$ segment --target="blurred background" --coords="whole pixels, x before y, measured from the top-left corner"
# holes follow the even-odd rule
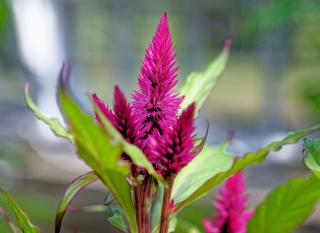
[[[316,0],[186,0],[182,1],[144,0],[136,1],[126,0],[0,0],[0,187],[9,190],[43,232],[53,232],[54,216],[57,202],[72,179],[89,169],[76,156],[66,141],[55,138],[47,127],[37,120],[26,107],[23,96],[24,83],[29,82],[33,99],[47,115],[61,118],[55,99],[57,75],[63,60],[68,60],[73,64],[72,89],[85,108],[91,112],[88,93],[97,92],[106,102],[111,103],[113,86],[118,83],[129,97],[134,89],[144,51],[151,38],[162,12],[167,10],[177,55],[180,80],[184,80],[191,71],[201,71],[219,54],[226,39],[232,38],[233,42],[229,63],[217,87],[209,97],[197,121],[199,134],[204,134],[207,120],[210,124],[209,144],[221,143],[231,133],[234,139],[230,149],[236,155],[259,148],[272,140],[280,138],[291,130],[312,125],[320,121],[320,2]],[[249,168],[246,173],[248,192],[253,206],[264,197],[267,192],[290,177],[303,176],[308,172],[303,166],[302,144],[286,147],[280,152],[271,155],[266,163]],[[71,232],[74,225],[83,233],[112,232],[104,214],[91,214],[77,213],[67,215],[63,225],[63,232]],[[179,217],[186,221],[190,221],[199,226],[202,218],[212,216],[212,194],[188,208]],[[94,204],[103,202],[106,192],[97,184],[82,192],[76,200],[76,204]],[[297,232],[311,233],[320,231],[319,210]],[[8,232],[5,222],[0,218],[0,232]],[[0,207],[4,201],[0,199]]]

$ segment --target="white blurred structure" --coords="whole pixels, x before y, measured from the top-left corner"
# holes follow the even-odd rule
[[[60,36],[62,32],[59,29],[57,13],[51,0],[10,0],[11,4],[17,37],[17,42],[21,61],[28,70],[39,85],[37,103],[46,115],[61,118],[56,102],[56,96],[55,98],[57,76],[63,60],[65,56],[64,42]],[[55,138],[45,125],[41,122],[37,120],[40,135],[49,140],[55,140]]]

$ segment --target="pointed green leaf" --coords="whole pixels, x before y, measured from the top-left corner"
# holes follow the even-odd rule
[[[174,232],[175,232],[175,231],[177,224],[177,217],[174,215],[170,217],[170,219],[168,231],[169,233]]]
[[[116,228],[123,232],[128,232],[128,228],[122,214],[121,210],[118,208],[109,208],[108,212],[107,210],[108,216],[108,221]]]
[[[158,232],[160,227],[159,225],[160,223],[161,213],[162,209],[162,205],[164,189],[164,185],[160,183],[158,186],[157,190],[157,194],[155,198],[152,207],[151,214],[151,218],[152,228],[151,226],[152,231],[150,232],[154,233]]]
[[[176,228],[176,232],[183,233],[201,233],[201,231],[195,226],[193,224],[186,221],[182,219],[178,219],[177,227]]]
[[[229,53],[229,49],[231,41],[227,40],[224,49],[217,59],[210,64],[205,71],[197,73],[195,72],[190,74],[187,78],[185,84],[181,88],[179,92],[183,97],[184,95],[184,99],[181,105],[181,109],[184,109],[192,103],[196,103],[196,112],[198,112],[203,103],[211,91],[215,86],[217,84],[218,78],[221,74],[225,67],[227,62]]]
[[[65,193],[63,197],[59,202],[56,214],[55,223],[55,233],[59,233],[60,231],[61,226],[63,218],[71,202],[76,195],[84,188],[90,184],[98,180],[98,176],[93,172],[89,172],[85,174],[80,176],[73,181],[68,188]]]
[[[19,206],[10,196],[7,192],[0,188],[0,192],[5,198],[8,204],[9,204],[13,211],[16,217],[17,221],[19,227],[23,233],[37,233],[39,232],[39,228],[33,225],[27,215]]]
[[[174,214],[170,216],[168,231],[169,233],[171,232],[175,232],[178,222],[177,218]],[[151,232],[154,233],[159,233],[160,229],[160,222],[159,224],[160,219],[157,220],[159,220],[155,226],[153,227]]]
[[[98,204],[94,205],[90,205],[77,207],[71,206],[68,207],[68,212],[79,213],[91,213],[106,212],[107,208],[105,205],[101,204]]]
[[[220,172],[209,179],[199,188],[186,199],[180,203],[177,204],[176,211],[180,211],[184,207],[207,194],[210,190],[223,182],[223,181],[237,172],[242,170],[248,166],[253,164],[262,162],[271,151],[277,151],[281,149],[285,145],[295,143],[302,138],[319,130],[320,129],[320,125],[309,128],[301,129],[290,133],[285,137],[281,140],[277,141],[271,143],[265,147],[255,152],[251,152],[247,153],[242,157],[236,160],[235,161],[230,169],[224,172]]]
[[[312,176],[306,179],[299,178],[291,179],[286,183],[274,189],[256,209],[255,214],[248,224],[247,233],[287,233],[291,232],[304,222],[311,214],[320,198],[320,182],[318,178]]]
[[[61,83],[58,94],[61,109],[65,116],[70,126],[70,130],[73,135],[77,153],[81,159],[85,161],[99,177],[102,182],[109,190],[120,205],[124,212],[132,232],[136,232],[137,227],[134,207],[131,198],[130,187],[127,181],[127,177],[130,170],[128,164],[120,163],[119,159],[122,152],[122,146],[118,141],[112,140],[98,124],[97,124],[92,116],[84,112],[72,98],[68,94],[64,86]],[[62,72],[66,72],[63,69]]]
[[[1,214],[3,218],[7,223],[9,227],[13,233],[21,233],[21,230],[10,220],[8,215],[4,210],[4,209],[0,207],[0,216]]]
[[[172,192],[172,197],[175,203],[179,203],[187,198],[194,192],[199,188],[209,179],[218,173],[228,170],[232,165],[233,158],[231,154],[225,150],[227,149],[228,143],[223,144],[218,146],[205,146],[202,150],[187,166],[182,169],[175,179]]]
[[[304,147],[306,151],[307,155],[304,160],[304,161],[306,165],[316,176],[320,178],[320,139],[316,138],[318,139],[305,139],[304,143]]]
[[[45,116],[32,100],[29,93],[29,88],[27,83],[25,86],[25,100],[30,110],[34,113],[37,118],[49,126],[51,130],[56,136],[65,138],[69,140],[71,143],[73,140],[72,135],[67,131],[57,118],[49,118]]]

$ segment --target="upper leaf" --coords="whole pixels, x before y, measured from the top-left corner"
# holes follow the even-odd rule
[[[44,115],[41,111],[35,104],[32,100],[29,93],[29,88],[27,83],[25,86],[25,100],[29,108],[35,115],[38,119],[42,121],[49,126],[51,130],[56,136],[65,138],[69,140],[71,142],[73,141],[73,137],[72,136],[64,127],[57,118],[49,118]]]
[[[39,232],[39,228],[33,225],[27,215],[19,206],[10,196],[7,192],[0,188],[0,192],[6,199],[8,204],[9,204],[13,211],[16,217],[19,228],[21,229],[23,233],[37,233]]]
[[[62,220],[71,202],[76,195],[84,188],[93,182],[97,180],[98,180],[98,176],[93,172],[89,172],[75,179],[68,188],[65,193],[63,197],[60,201],[58,205],[55,222],[55,233],[59,233],[60,231]]]
[[[293,231],[297,227],[305,221],[312,212],[320,198],[320,183],[318,178],[312,176],[306,179],[298,178],[292,179],[272,191],[266,198],[256,209],[255,214],[249,222],[247,232],[250,233],[288,233]]]
[[[115,141],[97,124],[92,116],[84,112],[70,96],[67,91],[67,79],[71,69],[65,64],[60,74],[58,94],[61,109],[65,116],[70,126],[70,130],[73,135],[76,148],[79,157],[85,161],[99,177],[121,206],[127,218],[131,231],[136,232],[137,227],[134,207],[131,198],[130,187],[125,177],[129,174],[129,168],[128,164],[122,164],[118,161],[122,152],[122,147],[119,141]]]
[[[304,143],[304,147],[306,151],[307,155],[304,160],[304,161],[306,165],[314,174],[320,178],[320,139],[305,139]]]
[[[184,168],[180,172],[175,179],[172,192],[172,197],[175,203],[179,203],[187,198],[194,192],[199,188],[209,179],[218,173],[228,170],[232,165],[232,155],[228,152],[226,150],[228,143],[224,143],[224,144],[216,146],[205,146],[199,154]]]
[[[263,161],[268,154],[272,151],[277,151],[281,149],[283,145],[291,144],[296,142],[302,138],[320,129],[320,125],[318,125],[313,127],[302,129],[290,133],[285,137],[281,140],[272,142],[265,147],[255,152],[246,153],[243,157],[236,159],[231,168],[225,172],[221,172],[215,175],[210,178],[200,187],[187,198],[177,205],[176,210],[177,211],[181,210],[182,208],[205,195],[214,187],[218,185],[225,180],[225,179],[242,170],[246,167],[251,165],[255,163],[259,163]]]
[[[221,74],[225,67],[228,59],[230,46],[231,46],[231,40],[227,40],[223,50],[217,59],[212,62],[203,72],[195,72],[190,74],[187,78],[185,84],[181,88],[179,92],[183,97],[184,95],[184,99],[181,105],[181,109],[184,109],[192,103],[196,103],[196,113],[197,113],[210,92],[215,86],[217,84],[218,78]]]

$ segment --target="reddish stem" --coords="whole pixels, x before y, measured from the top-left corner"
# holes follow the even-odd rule
[[[134,199],[136,211],[136,218],[138,226],[138,233],[150,233],[150,217],[148,211],[147,205],[147,201],[150,199],[151,193],[151,178],[148,174],[140,185],[139,183],[134,189]]]
[[[173,178],[170,178],[168,182],[167,187],[165,187],[163,198],[162,209],[160,225],[160,233],[168,233],[169,224],[171,211],[170,206],[171,198],[171,194],[173,183]]]

